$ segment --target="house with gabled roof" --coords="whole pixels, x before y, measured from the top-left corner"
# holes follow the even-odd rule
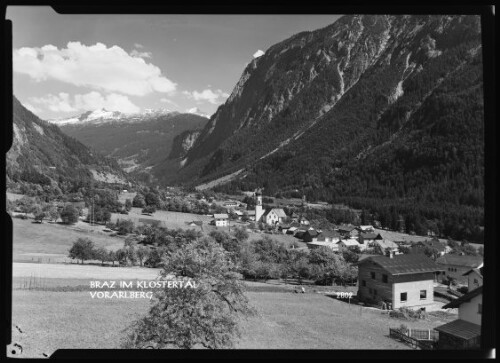
[[[340,236],[339,232],[326,230],[321,232],[318,236],[312,239],[312,242],[331,242],[336,243],[340,241]]]
[[[262,221],[266,223],[268,225],[275,226],[276,224],[283,223],[287,216],[286,214],[282,208],[275,208],[267,210],[266,210],[262,216]]]
[[[342,225],[337,228],[337,230],[341,236],[347,238],[352,238],[358,236],[358,231],[355,226],[351,225]]]
[[[353,247],[359,247],[360,249],[364,249],[363,248],[356,239],[351,238],[349,239],[343,239],[338,242],[339,248],[340,250],[344,250]]]
[[[478,268],[473,268],[462,275],[466,276],[468,280],[468,291],[471,291],[476,288],[483,285],[483,267],[482,265]]]
[[[229,217],[228,214],[224,213],[220,214],[214,214],[215,225],[218,227],[223,227],[228,226],[228,221]]]
[[[373,242],[372,246],[374,247],[376,246],[385,254],[388,249],[389,249],[389,251],[397,254],[399,250],[399,246],[394,242],[390,240],[386,239],[377,239]]]
[[[375,303],[382,302],[389,303],[393,310],[403,307],[424,309],[434,307],[434,287],[435,273],[441,269],[436,263],[425,255],[415,254],[398,255],[390,254],[387,256],[383,255],[369,256],[358,262],[358,298],[362,301]]]
[[[358,237],[359,243],[364,245],[366,247],[373,247],[373,243],[377,240],[383,240],[383,238],[379,233],[369,232],[361,232]]]
[[[443,306],[442,309],[454,308],[458,308],[458,319],[435,328],[439,333],[439,339],[437,345],[438,349],[448,349],[459,350],[476,349],[480,348],[481,337],[482,303],[482,285],[475,289]]]
[[[436,259],[436,263],[443,269],[443,273],[439,275],[439,280],[446,281],[448,277],[455,279],[459,283],[465,284],[467,281],[467,277],[463,275],[471,269],[481,267],[483,263],[483,256],[460,255],[450,254],[446,254]]]

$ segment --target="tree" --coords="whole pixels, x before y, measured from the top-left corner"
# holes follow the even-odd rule
[[[78,238],[73,244],[69,252],[69,258],[81,260],[81,265],[86,260],[91,260],[94,256],[94,243],[90,239],[86,238]]]
[[[165,280],[172,275],[184,283],[195,283],[197,288],[182,288],[155,290],[153,303],[148,315],[130,325],[127,336],[122,345],[125,348],[142,348],[151,347],[160,349],[176,347],[186,349],[202,347],[212,349],[229,348],[234,345],[234,338],[239,337],[238,320],[240,316],[247,316],[253,313],[246,298],[243,285],[239,280],[239,275],[236,271],[236,267],[222,247],[210,238],[203,238],[184,245],[179,249],[167,256],[161,274],[161,279]]]
[[[130,211],[132,207],[132,200],[130,199],[126,199],[125,204],[125,209],[128,211]]]
[[[59,212],[56,206],[52,205],[48,210],[48,216],[49,216],[51,220],[55,222],[59,217]]]
[[[142,208],[146,206],[146,203],[143,195],[139,193],[137,193],[135,197],[133,199],[132,203],[134,207]]]
[[[120,264],[126,264],[127,262],[128,253],[126,248],[121,248],[116,251],[116,259],[119,263]]]
[[[147,206],[152,206],[159,207],[160,205],[160,199],[158,195],[152,192],[148,192],[145,196],[145,202]]]
[[[115,261],[117,261],[118,260],[117,255],[115,251],[109,251],[108,254],[108,261],[112,262],[112,263],[114,267]]]
[[[79,214],[77,209],[71,204],[67,204],[63,209],[60,214],[63,223],[68,224],[72,224],[77,222]]]
[[[117,233],[120,235],[125,235],[129,233],[132,233],[134,229],[134,223],[130,220],[119,220],[121,221],[117,221],[116,227],[118,228]]]
[[[148,214],[152,214],[156,212],[156,207],[153,205],[149,205],[151,206],[147,206],[142,209],[142,213]]]
[[[34,216],[34,220],[39,222],[42,223],[44,218],[46,217],[46,213],[40,210],[40,211],[35,214]]]
[[[109,254],[107,250],[103,247],[98,247],[94,252],[94,256],[93,258],[101,261],[101,265],[105,264],[103,263],[109,260]]]
[[[236,227],[233,232],[234,237],[240,242],[246,241],[249,237],[249,235],[247,231],[246,232],[246,227],[242,226],[243,227]]]
[[[149,253],[149,248],[141,245],[137,248],[136,253],[137,259],[139,260],[141,268],[143,265],[143,261],[148,259]]]

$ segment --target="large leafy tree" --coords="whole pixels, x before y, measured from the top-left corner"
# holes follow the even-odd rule
[[[95,255],[94,244],[90,239],[86,238],[78,238],[73,244],[69,252],[69,257],[73,259],[77,259],[81,261],[82,265],[85,260],[93,259]]]
[[[226,251],[217,243],[209,238],[203,238],[184,245],[181,249],[171,253],[165,257],[160,279],[166,280],[174,276],[176,280],[190,281],[195,284],[196,288],[167,288],[163,290],[156,290],[149,313],[143,318],[133,323],[128,329],[127,336],[123,343],[123,348],[182,348],[187,349],[203,347],[213,349],[233,347],[235,337],[239,336],[238,321],[239,315],[247,316],[253,312],[243,292],[243,286],[239,279],[240,277]]]

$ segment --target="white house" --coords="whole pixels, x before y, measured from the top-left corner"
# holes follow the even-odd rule
[[[215,224],[218,227],[223,227],[228,226],[228,214],[224,213],[222,214],[214,214]]]
[[[443,309],[452,308],[458,308],[458,319],[435,328],[439,333],[438,349],[476,349],[480,347],[481,335],[482,298],[482,286],[479,287],[443,306]]]
[[[358,246],[358,247],[362,248],[362,247],[357,240],[353,239],[345,239],[338,242],[338,244],[340,249],[346,249],[352,247]]]
[[[385,239],[381,239],[383,240],[375,240],[373,243],[373,247],[378,246],[385,255],[387,249],[389,249],[391,253],[392,252],[393,252],[397,254],[399,250],[398,246],[395,242]]]
[[[266,224],[274,226],[278,223],[283,223],[283,222],[287,216],[286,215],[283,209],[279,208],[273,208],[273,209],[266,211],[263,215],[263,220]]]

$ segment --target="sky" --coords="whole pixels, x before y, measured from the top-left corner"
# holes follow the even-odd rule
[[[210,115],[228,98],[247,64],[256,56],[263,55],[269,47],[300,32],[315,30],[334,23],[340,16],[331,14],[311,15],[136,15],[66,15],[57,13],[47,6],[8,6],[6,18],[12,20],[13,42],[13,77],[14,95],[29,109],[42,119],[66,118],[100,108],[127,113],[163,108],[181,112],[199,112]]]

